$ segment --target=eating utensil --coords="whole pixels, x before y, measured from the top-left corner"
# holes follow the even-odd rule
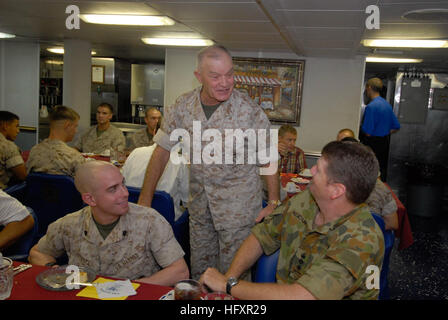
[[[14,268],[13,269],[13,274],[14,276],[21,272],[22,272],[32,267],[32,265],[30,264],[22,264]]]

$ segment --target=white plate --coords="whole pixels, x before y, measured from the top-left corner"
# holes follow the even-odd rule
[[[160,300],[174,300],[174,290],[175,289],[171,290],[167,293],[166,294],[161,296],[159,299]]]
[[[309,184],[310,182],[310,180],[301,178],[299,177],[295,178],[292,178],[291,181],[292,181],[299,184]]]
[[[163,295],[158,299],[161,300],[174,300],[174,290],[175,289],[171,290],[167,293]],[[201,300],[204,300],[203,296],[202,298],[201,296]]]
[[[303,169],[299,174],[300,176],[312,178],[311,170],[309,169]]]

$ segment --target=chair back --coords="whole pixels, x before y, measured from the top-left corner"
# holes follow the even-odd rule
[[[32,209],[28,207],[28,210],[32,216],[34,220],[34,224],[33,228],[24,235],[15,243],[11,246],[4,250],[3,255],[15,261],[27,262],[29,252],[34,243],[34,240],[38,233],[38,218]]]
[[[386,300],[390,299],[390,296],[388,284],[388,277],[390,257],[391,252],[393,248],[395,236],[393,230],[385,230],[385,223],[382,217],[377,214],[372,212],[371,214],[382,231],[383,233],[385,248],[384,256],[380,276],[380,287],[379,300]]]
[[[276,282],[276,274],[279,255],[279,249],[272,254],[268,256],[263,253],[257,262],[256,267],[253,278],[254,278],[253,282],[272,282],[272,283]]]
[[[24,201],[24,205],[31,207],[38,218],[39,224],[39,230],[36,241],[46,233],[48,225],[67,214],[80,210],[85,206],[80,195],[75,186],[73,178],[69,176],[40,173],[30,173],[27,177],[26,181],[27,185]]]
[[[20,201],[22,203],[23,203],[25,195],[26,185],[26,181],[23,181],[23,182],[13,185],[3,190],[6,193]]]
[[[169,222],[172,227],[174,227],[175,217],[175,213],[173,201],[172,197],[164,191],[155,190],[152,202],[151,207],[157,211]],[[141,190],[141,188],[127,186],[129,194],[128,202],[137,203]]]

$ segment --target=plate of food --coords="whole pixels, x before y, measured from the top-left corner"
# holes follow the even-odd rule
[[[73,273],[71,272],[66,273],[67,267],[69,266],[66,265],[48,269],[36,276],[36,281],[38,285],[45,289],[55,291],[64,291],[73,290],[66,287],[66,282],[68,277],[71,276],[73,277]],[[89,283],[93,281],[97,276],[96,272],[88,268],[83,267],[79,267],[80,274],[79,277],[79,283]]]
[[[303,177],[312,178],[312,174],[310,169],[304,169],[298,174]]]
[[[291,181],[292,181],[299,184],[309,184],[310,182],[310,180],[298,177],[296,178],[292,178]]]

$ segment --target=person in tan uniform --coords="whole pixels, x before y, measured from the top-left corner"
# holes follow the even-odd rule
[[[17,182],[25,180],[27,174],[25,165],[18,146],[14,142],[19,132],[19,117],[14,113],[7,111],[0,111],[0,189],[5,189],[10,183],[15,184],[11,179],[15,180]]]
[[[33,172],[37,172],[60,175],[68,175],[73,177],[78,166],[87,160],[75,148],[69,147],[66,143],[72,140],[77,131],[79,119],[79,114],[71,108],[64,106],[58,106],[49,114],[50,130],[49,137],[45,139],[40,143],[32,148],[29,157],[27,164],[28,173]]]
[[[215,266],[224,271],[228,268],[235,252],[244,239],[248,236],[253,225],[272,212],[279,202],[278,173],[265,175],[269,197],[269,205],[262,210],[261,180],[258,172],[261,166],[269,166],[270,161],[254,164],[248,163],[247,158],[254,155],[257,150],[246,153],[243,165],[236,163],[236,148],[233,148],[233,154],[226,154],[235,161],[231,164],[207,163],[192,161],[190,168],[190,200],[188,206],[190,221],[191,274],[193,279],[198,279],[208,266]],[[215,45],[203,49],[199,52],[197,69],[194,73],[202,86],[180,96],[174,104],[166,108],[161,126],[154,139],[157,144],[147,168],[144,182],[139,199],[139,204],[150,207],[155,188],[170,157],[170,150],[178,143],[169,138],[175,129],[184,129],[192,138],[194,123],[201,126],[201,133],[208,129],[218,130],[223,138],[227,129],[240,130],[245,131],[249,129],[259,132],[265,131],[270,134],[270,122],[263,110],[247,95],[233,89],[233,63],[230,53],[222,46]],[[205,144],[199,145],[200,151],[205,150]],[[189,150],[191,155],[195,143],[193,142]]]
[[[56,258],[66,252],[68,256],[70,265],[90,268],[100,275],[133,280],[161,285],[172,286],[178,281],[189,277],[189,270],[183,257],[184,252],[176,240],[170,225],[156,210],[128,202],[128,192],[119,169],[110,163],[103,161],[89,161],[79,167],[75,176],[75,184],[83,199],[88,206],[76,212],[69,214],[49,225],[47,232],[31,250],[29,260],[32,264],[41,265],[50,265],[55,264]]]
[[[97,120],[97,125],[93,126],[79,139],[75,145],[75,148],[84,153],[104,154],[111,155],[112,150],[115,149],[119,151],[124,151],[126,144],[126,140],[121,130],[117,128],[110,123],[113,115],[113,107],[107,103],[102,103],[97,108],[96,118]]]
[[[152,107],[146,110],[145,118],[145,122],[147,127],[139,130],[130,136],[129,141],[130,139],[130,149],[132,150],[136,148],[150,146],[154,143],[153,138],[160,126],[161,118],[162,116],[160,111],[156,107]]]

